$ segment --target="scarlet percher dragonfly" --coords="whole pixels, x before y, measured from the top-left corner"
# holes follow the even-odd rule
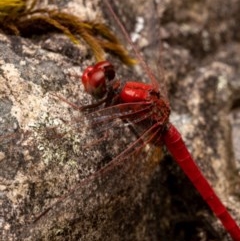
[[[221,222],[234,241],[240,241],[240,228],[220,200],[213,189],[196,164],[186,147],[179,132],[174,125],[169,122],[170,108],[168,104],[163,98],[158,88],[158,84],[149,68],[143,60],[128,36],[123,26],[111,7],[107,0],[105,2],[109,9],[128,41],[132,46],[142,66],[148,74],[151,84],[147,84],[138,82],[126,82],[122,87],[120,81],[114,79],[115,75],[114,67],[110,62],[106,61],[101,62],[87,68],[83,74],[82,79],[86,92],[90,94],[97,99],[101,98],[99,104],[104,102],[109,109],[116,112],[117,117],[135,124],[140,125],[144,122],[148,121],[151,125],[138,140],[140,142],[144,140],[155,145],[165,145],[168,150],[179,165],[214,213]],[[86,108],[90,108],[93,106],[87,106]]]
[[[186,174],[206,202],[222,223],[234,241],[240,241],[240,231],[239,227],[227,210],[195,163],[185,145],[177,129],[169,122],[170,108],[168,103],[161,94],[158,84],[149,68],[142,59],[138,52],[132,45],[140,62],[148,74],[151,84],[146,84],[138,82],[127,82],[123,85],[120,80],[115,79],[115,71],[113,66],[110,62],[106,61],[101,62],[87,68],[82,77],[82,81],[86,91],[98,100],[97,104],[86,106],[79,109],[86,110],[98,107],[97,113],[112,113],[106,116],[101,116],[93,120],[92,125],[96,121],[99,126],[102,122],[107,129],[107,123],[111,124],[111,120],[120,118],[126,123],[130,123],[137,126],[142,129],[141,136],[133,143],[128,146],[127,149],[114,158],[115,163],[122,160],[130,153],[138,152],[138,149],[143,149],[145,144],[152,144],[156,146],[160,146],[165,145],[178,164]],[[95,178],[104,172],[110,169],[111,162],[95,174],[85,180],[81,181],[78,187],[83,187],[85,183]],[[131,45],[132,43],[120,21],[116,16],[107,0],[104,1]],[[42,212],[35,220],[35,223],[40,219],[51,209],[59,203],[64,201],[64,197]],[[136,150],[130,150],[133,148],[137,146]],[[105,105],[102,108],[101,104]],[[74,190],[67,195],[70,195]]]

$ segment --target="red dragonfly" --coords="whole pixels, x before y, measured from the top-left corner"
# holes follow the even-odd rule
[[[113,10],[109,2],[106,0],[104,1],[118,25],[121,29],[129,43],[130,43],[142,66],[146,72],[152,84],[148,84],[137,82],[126,82],[123,86],[117,81],[113,81],[115,76],[114,69],[111,63],[107,61],[101,62],[87,68],[83,74],[82,79],[86,92],[97,98],[104,97],[100,103],[105,102],[108,109],[115,113],[117,117],[135,124],[144,126],[146,122],[151,123],[150,128],[146,128],[143,134],[136,142],[150,143],[156,145],[165,145],[167,149],[201,195],[202,197],[221,222],[234,241],[240,241],[240,228],[234,219],[228,211],[215,192],[196,164],[186,146],[180,134],[174,125],[169,121],[170,109],[168,102],[165,101],[159,90],[157,82],[150,69],[144,61],[128,35],[125,29]],[[136,143],[130,147],[120,155],[125,155],[129,152],[129,148],[133,148]],[[90,108],[93,106],[89,106],[85,108]]]
[[[148,67],[143,62],[143,65],[149,75],[149,79],[151,80],[151,84],[145,84],[137,82],[129,82],[121,86],[121,82],[114,79],[115,70],[110,62],[103,62],[87,68],[83,76],[83,81],[85,85],[86,91],[95,97],[103,99],[95,105],[80,108],[83,110],[88,110],[97,107],[97,110],[87,115],[88,118],[93,118],[91,125],[104,125],[100,131],[105,133],[106,129],[117,127],[113,120],[121,118],[125,126],[131,125],[144,131],[136,133],[137,137],[135,141],[131,144],[111,161],[102,168],[96,174],[86,178],[86,180],[81,182],[79,187],[83,189],[88,187],[89,182],[102,174],[106,174],[112,170],[112,163],[116,166],[120,165],[129,155],[137,155],[148,144],[161,145],[165,145],[170,152],[199,191],[203,197],[213,210],[217,216],[221,219],[227,230],[235,240],[239,240],[239,229],[235,222],[231,217],[200,172],[194,163],[189,153],[186,149],[181,137],[175,127],[170,123],[168,118],[170,113],[168,104],[159,93],[157,81],[156,81]],[[52,136],[56,137],[56,142],[64,142],[64,138],[62,138],[62,134],[57,132],[54,128],[45,128],[48,132],[45,136],[49,135],[49,139],[54,142]],[[35,219],[36,222],[52,209],[52,205]],[[62,206],[58,208],[58,204],[66,201],[65,197],[54,203],[54,208],[61,210]],[[91,147],[95,145],[93,141],[86,145]],[[100,87],[96,88],[95,83],[100,81]],[[67,232],[67,230],[54,230],[57,232]],[[98,106],[100,103],[105,104],[105,107]],[[91,202],[91,197],[89,197],[86,202]],[[44,223],[47,218],[43,218]],[[73,200],[68,199],[69,203]],[[72,192],[76,192],[75,188]]]

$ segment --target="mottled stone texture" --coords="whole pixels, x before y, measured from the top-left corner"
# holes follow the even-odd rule
[[[92,99],[84,93],[77,76],[81,74],[83,69],[94,62],[91,52],[83,41],[80,46],[75,46],[68,38],[59,34],[50,33],[29,39],[13,36],[0,35],[0,198],[1,205],[0,216],[0,240],[79,240],[90,241],[94,240],[135,241],[171,240],[178,241],[197,240],[206,241],[224,241],[229,239],[221,225],[211,213],[177,165],[168,155],[159,163],[163,153],[158,149],[126,158],[98,179],[81,182],[85,177],[94,172],[128,146],[129,141],[135,138],[131,131],[117,128],[107,137],[112,141],[99,144],[94,141],[104,135],[96,129],[87,129],[83,115],[51,94],[56,93],[77,104],[89,103]],[[153,69],[159,69],[160,84],[165,83],[172,109],[171,121],[178,127],[198,164],[230,211],[238,221],[240,217],[239,136],[240,97],[239,67],[240,63],[239,26],[240,0],[234,0],[183,0],[157,1],[157,8],[148,1],[124,1],[115,4],[115,8],[130,34],[134,35],[141,51]],[[67,11],[75,11],[77,15],[83,13],[83,20],[94,17],[99,21],[106,21],[121,39],[121,34],[106,8],[94,1],[70,2],[60,2]],[[139,68],[130,71],[112,56],[108,55],[115,65],[121,78],[146,80]],[[50,211],[34,222],[36,216],[58,201]],[[143,25],[139,32],[136,28],[138,19],[144,19]]]

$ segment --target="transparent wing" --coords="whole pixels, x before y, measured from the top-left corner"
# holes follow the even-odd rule
[[[61,117],[53,119],[48,116],[44,121],[35,123],[25,132],[20,128],[14,130],[4,125],[10,132],[1,135],[0,147],[10,154],[3,159],[8,161],[22,158],[23,166],[19,171],[24,173],[26,180],[22,185],[26,185],[26,189],[29,193],[28,198],[23,200],[27,203],[27,217],[24,222],[26,230],[22,235],[37,237],[64,231],[68,225],[79,225],[90,219],[93,211],[100,208],[99,215],[109,201],[113,207],[118,203],[119,199],[130,195],[129,190],[131,189],[132,201],[142,185],[146,185],[151,174],[160,159],[152,158],[156,150],[149,144],[154,141],[160,141],[160,133],[158,125],[151,129],[151,123],[144,123],[151,113],[151,103],[142,103],[122,104],[100,109],[89,113],[83,114],[69,107],[71,119]],[[52,101],[64,106],[65,102],[51,97]],[[140,124],[138,128],[133,128],[133,124]]]

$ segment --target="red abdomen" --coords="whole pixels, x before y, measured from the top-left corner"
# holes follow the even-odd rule
[[[188,150],[185,145],[180,134],[177,130],[173,125],[169,123],[168,127],[168,131],[165,132],[163,136],[163,141],[166,146],[168,150],[174,158],[175,160],[185,173],[191,181],[192,183],[198,191],[214,213],[219,219],[234,241],[240,241],[240,229],[236,222],[232,217],[215,192],[196,164]]]

